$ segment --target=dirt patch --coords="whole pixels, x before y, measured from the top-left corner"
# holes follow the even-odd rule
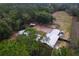
[[[12,40],[16,40],[17,35],[18,37],[17,32],[14,32],[10,38]]]
[[[48,27],[47,27],[43,25],[37,25],[33,27],[39,31],[41,31],[47,33],[51,31],[53,29]]]

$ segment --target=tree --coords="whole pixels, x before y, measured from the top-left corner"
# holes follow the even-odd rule
[[[44,12],[38,12],[36,20],[36,22],[44,24],[47,24],[52,23],[53,17],[54,16],[50,16],[52,15],[48,13],[43,11]]]
[[[6,39],[10,37],[12,29],[11,29],[5,21],[0,20],[0,39]]]
[[[29,14],[25,13],[22,14],[23,20],[24,25],[29,23],[31,18],[31,16]]]

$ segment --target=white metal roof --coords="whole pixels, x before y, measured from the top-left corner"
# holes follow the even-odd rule
[[[59,35],[57,35],[61,32],[60,31],[59,29],[53,29],[52,31],[46,34],[46,37],[48,37],[42,40],[44,41],[40,41],[47,44],[51,47],[53,48],[57,41],[58,41]],[[48,40],[48,41],[45,40],[49,39]]]

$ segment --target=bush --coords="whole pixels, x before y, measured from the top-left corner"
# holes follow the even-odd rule
[[[39,43],[35,41],[35,39],[36,37],[35,36],[34,33],[35,33],[35,30],[33,30],[31,31],[32,33],[30,33],[31,35],[28,36],[22,35],[17,37],[14,41],[13,40],[5,40],[5,41],[3,41],[0,43],[0,55],[9,55],[10,56],[10,55],[16,55],[17,56],[18,55],[22,56],[22,55],[34,55],[34,54],[37,54],[37,52],[39,51]],[[31,30],[31,28],[26,29],[29,31]],[[35,51],[35,53],[33,53]],[[36,52],[37,51],[37,52]]]

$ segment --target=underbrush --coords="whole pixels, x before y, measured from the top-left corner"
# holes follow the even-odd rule
[[[36,33],[38,32],[36,30],[31,28],[27,28],[26,31],[30,31],[29,34],[29,36],[23,35],[25,34],[17,36],[16,39],[12,40],[10,39],[1,41],[0,44],[0,55],[3,56],[22,56],[35,55],[50,55],[51,52],[50,52],[49,48],[48,48],[44,45],[39,42],[38,42],[35,40],[36,38],[35,32]],[[40,33],[43,37],[44,33],[41,32]]]

